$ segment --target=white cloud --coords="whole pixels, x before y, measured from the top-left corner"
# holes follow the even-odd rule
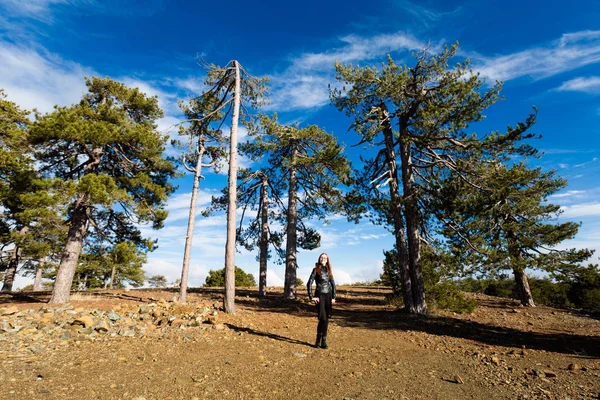
[[[570,190],[564,193],[560,193],[549,196],[549,198],[559,198],[572,197],[582,195],[586,192],[585,191],[575,190]]]
[[[42,112],[50,112],[55,104],[65,106],[77,102],[86,91],[84,76],[91,76],[96,73],[91,69],[63,59],[56,55],[47,52],[42,49],[27,48],[10,44],[6,42],[0,42],[0,87],[4,88],[9,100],[13,101],[28,110],[35,108]]]
[[[360,37],[356,35],[350,35],[340,38],[341,45],[331,50],[314,53],[304,53],[291,60],[291,64],[283,73],[270,76],[271,80],[271,102],[270,109],[282,111],[316,108],[326,105],[329,101],[328,84],[334,84],[334,62],[349,63],[354,63],[377,60],[377,63],[388,54],[401,51],[408,51],[423,48],[425,45],[410,34],[399,32],[392,34],[382,34],[369,37]]]
[[[592,202],[590,203],[585,203],[568,206],[560,207],[563,213],[560,217],[567,218],[572,218],[585,216],[587,217],[596,216],[600,216],[600,202]]]
[[[494,80],[508,80],[528,76],[539,79],[576,69],[583,66],[600,62],[600,31],[582,31],[573,33],[565,34],[559,39],[546,46],[529,49],[512,54],[487,57],[480,54],[470,55],[474,68],[480,72],[482,76]]]
[[[72,4],[78,3],[76,1],[62,0],[29,0],[25,1],[15,0],[0,0],[0,4],[7,14],[15,16],[23,16],[47,23],[53,22],[53,18],[51,8],[57,5],[73,3]]]
[[[594,76],[585,78],[583,77],[576,78],[563,83],[563,84],[555,90],[559,91],[577,91],[589,93],[600,93],[600,76]]]

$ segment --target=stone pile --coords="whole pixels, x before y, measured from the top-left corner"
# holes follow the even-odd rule
[[[216,330],[224,329],[223,325],[218,323],[218,306],[203,304],[179,304],[173,300],[169,301],[162,301],[136,306],[116,306],[109,310],[86,308],[75,308],[69,304],[56,308],[45,305],[38,309],[19,310],[13,306],[0,308],[0,353],[14,352],[15,347],[25,348],[35,355],[48,346],[54,349],[53,343],[86,340],[109,340],[116,337],[160,337],[173,330],[184,331],[195,329],[207,329],[209,323]]]

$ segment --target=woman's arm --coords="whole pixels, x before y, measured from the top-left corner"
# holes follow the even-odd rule
[[[336,285],[334,279],[330,279],[330,281],[332,289],[332,299],[335,300],[336,298]]]
[[[316,272],[316,268],[313,268],[311,274],[307,283],[307,289],[309,297],[312,299],[313,296],[312,291],[312,286],[313,282],[315,279]]]

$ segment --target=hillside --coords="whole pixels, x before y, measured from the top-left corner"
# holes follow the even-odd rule
[[[280,302],[278,290],[273,289],[266,300],[258,301],[255,290],[238,290],[236,315],[226,315],[220,311],[220,291],[212,289],[197,289],[190,294],[188,306],[169,301],[176,293],[168,290],[102,291],[74,295],[71,305],[54,309],[45,304],[49,294],[0,295],[0,399],[290,399],[325,398],[342,399],[597,399],[600,393],[600,321],[599,316],[545,307],[526,309],[509,300],[475,294],[479,306],[474,313],[462,315],[437,311],[428,318],[409,317],[394,310],[385,301],[386,288],[341,287],[330,328],[328,350],[312,348],[317,326],[313,308],[304,297],[294,302]]]

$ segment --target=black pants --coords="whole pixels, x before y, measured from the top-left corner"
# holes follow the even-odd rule
[[[316,305],[319,320],[317,330],[317,337],[326,337],[328,328],[328,321],[332,314],[332,298],[331,293],[321,293],[318,295],[319,301]]]

